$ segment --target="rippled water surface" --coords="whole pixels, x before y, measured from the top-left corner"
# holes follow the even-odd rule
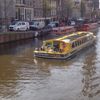
[[[39,47],[37,46],[41,45],[42,39],[38,39],[23,41],[8,44],[0,45],[0,100],[100,100],[100,29],[98,29],[97,31],[96,29],[97,40],[95,44],[87,48],[82,51],[74,58],[70,60],[66,60],[62,61],[58,60],[36,59],[33,58],[33,51],[34,47]]]

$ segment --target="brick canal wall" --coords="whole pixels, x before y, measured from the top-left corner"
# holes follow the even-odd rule
[[[33,38],[34,36],[34,32],[8,32],[6,33],[1,33],[0,36],[0,43],[5,43],[19,40]]]

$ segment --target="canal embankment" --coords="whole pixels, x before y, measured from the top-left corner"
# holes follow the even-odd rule
[[[37,37],[46,35],[50,33],[51,33],[52,28],[51,30],[51,28],[46,28],[48,29],[44,29],[36,31],[12,31],[4,32],[0,32],[0,43],[6,43],[16,41],[25,39],[29,39]]]
[[[34,37],[34,32],[32,31],[29,31],[25,32],[8,32],[0,33],[0,43],[6,43],[20,40],[32,38]]]
[[[54,34],[52,31],[52,29],[51,28],[43,29],[43,30],[38,30],[38,31],[20,31],[19,33],[18,31],[15,32],[15,31],[13,32],[12,31],[8,31],[8,32],[0,32],[0,45],[1,43],[8,43],[8,42],[13,42],[13,41],[23,40],[23,39],[30,39],[36,37],[47,35],[48,33],[53,33]],[[71,31],[73,31],[74,28],[73,27],[70,30],[68,28],[65,33],[70,33]],[[98,27],[97,24],[95,25],[95,24],[93,24],[93,27],[91,25],[92,29],[94,29],[94,26],[95,28]],[[85,31],[89,31],[89,29]],[[78,30],[74,30],[74,31],[78,31]],[[60,32],[59,30],[58,31]],[[90,28],[91,29],[91,28]],[[81,30],[82,30],[82,29]],[[63,32],[62,32],[63,33]]]

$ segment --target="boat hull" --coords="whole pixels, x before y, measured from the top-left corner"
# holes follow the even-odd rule
[[[34,53],[34,57],[42,58],[49,59],[57,59],[61,60],[70,59],[77,55],[78,52],[93,44],[95,40],[95,37],[93,40],[89,41],[81,46],[82,47],[77,48],[73,50],[69,53],[63,54],[56,54],[42,53]]]
[[[52,30],[52,34],[62,35],[63,34],[67,34],[73,32],[75,32],[76,31],[74,27],[72,26],[64,26],[66,27],[61,27],[53,28]]]
[[[75,52],[67,54],[62,55],[62,54],[57,55],[53,54],[52,55],[50,54],[34,54],[34,57],[42,58],[49,59],[58,59],[62,60],[67,59],[72,57],[70,56],[75,56],[73,55],[77,53]]]
[[[96,23],[90,23],[88,24],[84,24],[75,28],[77,29],[75,30],[80,31],[86,31],[97,28],[98,26],[98,24]]]

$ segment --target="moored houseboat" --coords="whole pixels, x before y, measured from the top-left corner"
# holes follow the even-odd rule
[[[89,21],[89,18],[88,20],[82,19],[84,20],[77,20],[76,22],[76,26],[75,24],[76,31],[87,31],[95,29],[98,27],[98,23],[97,22]]]
[[[75,32],[77,33],[73,33],[69,35],[61,37],[61,38],[54,39],[43,41],[43,46],[42,44],[41,48],[37,48],[33,51],[34,53],[34,57],[44,58],[59,59],[65,59],[69,58],[78,52],[82,49],[92,44],[93,44],[94,40],[95,42],[96,37],[93,33],[89,32]]]
[[[74,27],[75,26],[64,26],[60,27],[56,27],[52,28],[52,34],[62,35],[63,34],[67,34],[73,32],[75,32],[76,31]]]
[[[78,28],[76,29],[79,31],[88,31],[94,29],[95,29],[99,26],[98,25],[97,23],[90,23],[88,24],[84,24]]]

